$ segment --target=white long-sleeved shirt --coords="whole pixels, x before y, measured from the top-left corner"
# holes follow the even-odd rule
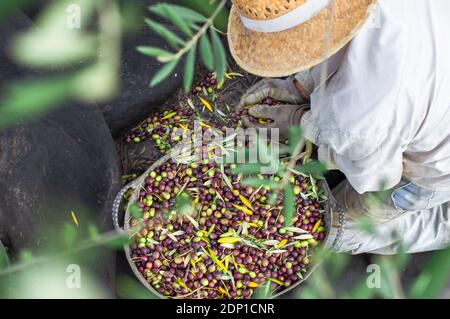
[[[322,85],[315,90],[311,97],[311,112],[306,113],[302,120],[306,138],[319,146],[319,159],[329,163],[343,172],[353,187],[360,193],[391,188],[400,182],[402,176],[423,187],[438,191],[450,191],[450,20],[448,16],[450,9],[450,0],[378,0],[378,6],[371,18],[348,45],[338,54],[328,60],[328,74],[336,73]],[[321,69],[325,63],[310,70],[316,83],[321,83]]]

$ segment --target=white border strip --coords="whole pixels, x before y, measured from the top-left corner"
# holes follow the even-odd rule
[[[327,6],[332,0],[308,0],[306,3],[284,15],[270,20],[254,20],[246,17],[239,13],[242,23],[246,28],[256,32],[269,33],[282,32],[290,29],[302,24],[311,19]]]

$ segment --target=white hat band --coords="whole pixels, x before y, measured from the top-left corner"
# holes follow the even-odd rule
[[[242,23],[246,28],[256,32],[271,33],[280,32],[288,30],[304,23],[311,19],[327,6],[332,0],[308,0],[306,3],[291,11],[286,14],[276,18],[267,20],[256,20],[246,17],[239,13]]]

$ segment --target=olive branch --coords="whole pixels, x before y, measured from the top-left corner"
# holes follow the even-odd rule
[[[154,75],[150,83],[150,87],[154,87],[169,77],[173,72],[182,59],[186,56],[183,79],[184,84],[184,88],[187,92],[191,87],[193,82],[197,49],[199,49],[201,59],[205,67],[212,71],[216,72],[218,82],[221,83],[224,79],[227,65],[226,52],[217,31],[214,27],[214,23],[215,19],[225,6],[227,0],[221,0],[210,17],[206,17],[195,11],[186,7],[171,4],[163,3],[155,5],[149,7],[150,12],[168,20],[175,27],[188,38],[186,39],[181,38],[178,34],[173,32],[163,25],[149,18],[145,19],[146,24],[156,33],[164,39],[172,49],[177,50],[173,52],[161,48],[150,46],[140,46],[136,49],[141,53],[153,57],[165,65]]]

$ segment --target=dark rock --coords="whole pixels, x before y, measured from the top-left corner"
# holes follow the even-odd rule
[[[39,247],[52,240],[54,234],[44,234],[49,238],[41,237],[36,241],[35,231],[47,225],[53,225],[57,230],[65,223],[73,221],[69,211],[80,212],[92,212],[87,221],[95,223],[100,230],[111,230],[110,212],[112,200],[120,187],[120,174],[117,156],[111,136],[99,110],[91,105],[67,105],[40,119],[0,132],[0,204],[0,223],[6,242],[13,252],[23,248]]]
[[[121,70],[120,74],[121,82],[121,89],[118,95],[114,100],[100,106],[107,122],[114,136],[118,136],[138,123],[150,113],[152,112],[152,108],[158,107],[168,98],[175,94],[182,84],[182,73],[183,63],[179,64],[173,75],[155,88],[150,88],[149,83],[153,77],[162,65],[154,59],[143,55],[136,51],[136,47],[143,45],[159,47],[170,50],[165,41],[157,35],[147,26],[142,23],[141,28],[134,34],[126,36],[123,45]],[[147,6],[158,3],[160,1],[133,1],[133,4],[145,11]]]
[[[76,243],[88,239],[89,224],[93,226],[100,232],[112,231],[111,211],[112,201],[121,186],[120,167],[112,136],[98,106],[66,103],[50,113],[31,121],[0,131],[0,239],[6,247],[12,262],[17,262],[20,251],[27,250],[36,255],[44,251],[50,254],[63,252],[69,238],[62,236],[66,228],[74,229]],[[94,278],[113,295],[114,258],[115,252],[105,247],[99,247],[89,251],[95,260],[84,255],[69,256],[70,262],[79,265],[85,274],[91,273]],[[25,26],[32,23],[22,15],[15,18],[0,26],[0,60],[5,61],[6,49],[10,39],[15,32],[14,26]],[[33,76],[30,71],[26,73],[12,65],[2,63],[1,69],[0,82],[5,84],[12,78],[20,78]],[[71,211],[77,215],[78,227],[72,217]]]

